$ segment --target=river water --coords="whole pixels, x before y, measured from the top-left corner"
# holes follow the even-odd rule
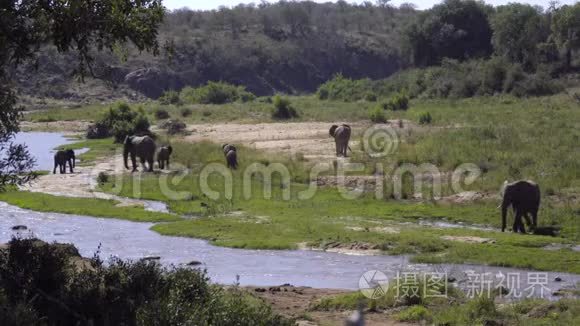
[[[214,282],[225,284],[233,284],[239,275],[240,285],[270,286],[288,283],[299,286],[307,286],[322,288],[357,289],[362,276],[365,272],[375,270],[383,272],[391,281],[401,272],[444,272],[456,279],[462,287],[466,287],[469,272],[497,274],[519,273],[521,279],[520,288],[528,288],[528,276],[535,275],[533,271],[519,269],[473,265],[445,264],[440,265],[420,264],[410,264],[408,256],[358,256],[316,251],[292,250],[257,250],[235,249],[212,246],[208,242],[198,239],[162,236],[150,230],[152,223],[140,223],[121,220],[51,213],[43,213],[26,210],[0,202],[0,242],[7,242],[14,236],[34,236],[49,242],[55,241],[74,244],[83,256],[92,256],[100,246],[100,256],[105,259],[112,256],[134,260],[155,256],[160,257],[159,261],[165,265],[184,265],[193,261],[201,262],[200,268],[206,268],[210,277]],[[567,287],[574,287],[580,280],[580,275],[551,272],[545,274],[545,296],[549,298],[552,291]],[[37,144],[28,146],[33,155],[41,157],[52,148],[61,144],[54,141],[44,143],[44,139],[67,139],[44,136],[24,137]],[[28,229],[24,231],[12,231],[14,225],[26,225]],[[555,281],[558,276],[562,281]]]

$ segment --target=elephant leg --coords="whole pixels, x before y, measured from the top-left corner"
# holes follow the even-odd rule
[[[69,166],[69,169],[71,174],[74,173],[73,170],[73,162],[71,158],[68,162]]]
[[[529,215],[531,213],[529,212],[524,212],[523,216],[527,225],[527,226],[531,228],[533,225]]]
[[[170,169],[170,162],[169,157],[166,161],[167,169]]]
[[[533,222],[532,226],[534,230],[536,229],[537,225],[537,210],[533,210],[535,211],[532,211],[531,216],[532,214],[532,224]]]
[[[149,170],[151,172],[155,171],[154,170],[154,160],[155,159],[151,158],[148,160]]]
[[[340,144],[337,142],[335,143],[336,149],[336,155],[338,158],[341,154]]]
[[[131,171],[135,172],[137,171],[137,167],[136,156],[135,154],[131,154],[132,168],[134,169]]]
[[[162,160],[158,160],[158,163],[159,169],[164,169],[163,162]]]
[[[54,163],[53,174],[56,174],[56,171],[58,164],[57,160],[55,158]]]
[[[514,232],[516,233],[518,232],[525,233],[525,229],[522,217],[525,216],[525,213],[520,210],[516,210],[516,213],[514,221]]]

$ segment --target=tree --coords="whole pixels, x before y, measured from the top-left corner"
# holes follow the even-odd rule
[[[91,51],[113,50],[119,43],[132,42],[139,51],[151,51],[157,55],[159,47],[157,40],[157,32],[164,15],[164,9],[161,4],[161,0],[142,0],[138,1],[110,0],[43,1],[44,0],[12,1],[0,1],[0,188],[10,184],[23,184],[35,176],[30,171],[34,163],[24,146],[12,144],[13,136],[19,129],[20,108],[16,106],[16,95],[10,87],[11,82],[8,72],[26,60],[34,60],[35,55],[44,46],[53,46],[60,52],[76,51],[79,58],[78,73],[82,78],[87,72],[92,73],[91,64],[93,60]]]
[[[430,65],[437,64],[444,58],[449,58],[461,60],[489,55],[492,49],[490,42],[492,33],[488,20],[488,12],[492,9],[480,2],[472,0],[447,0],[420,14],[406,29],[404,35],[406,46],[415,65]]]
[[[513,62],[521,63],[526,67],[531,67],[535,65],[537,56],[537,44],[545,42],[549,34],[549,30],[543,20],[542,14],[538,8],[525,4],[512,3],[507,5],[498,7],[496,12],[491,18],[491,23],[493,31],[493,36],[492,41],[495,53],[508,59]]]
[[[571,65],[572,51],[580,49],[580,3],[577,3],[572,6],[564,6],[554,11],[552,19],[552,26],[551,26],[553,35],[560,50],[565,53],[565,64],[568,69]]]

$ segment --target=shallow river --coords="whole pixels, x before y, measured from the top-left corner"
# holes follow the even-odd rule
[[[75,244],[83,256],[92,256],[101,244],[100,253],[103,258],[115,256],[125,259],[139,259],[150,256],[159,256],[163,265],[178,265],[196,261],[202,262],[202,268],[206,268],[211,279],[215,282],[226,284],[234,283],[238,274],[240,285],[277,285],[288,283],[295,285],[328,288],[358,289],[361,275],[367,271],[376,270],[382,271],[392,280],[398,272],[408,271],[429,272],[446,272],[456,278],[457,282],[466,286],[467,272],[471,270],[477,273],[488,272],[494,275],[500,272],[506,275],[510,273],[520,273],[521,281],[520,288],[527,288],[529,271],[509,268],[447,264],[443,265],[409,264],[407,256],[357,256],[315,251],[290,250],[286,251],[232,249],[213,246],[202,240],[195,239],[163,236],[149,230],[151,223],[139,223],[121,220],[28,211],[0,202],[0,242],[6,242],[19,233],[11,228],[16,225],[26,225],[28,230],[19,232],[24,236],[33,235],[45,241],[55,241]],[[549,272],[545,284],[548,293],[561,288],[574,286],[580,279],[580,275]],[[43,146],[42,153],[59,144],[50,143]],[[42,146],[30,146],[31,151]],[[562,278],[559,282],[554,281],[556,277]]]

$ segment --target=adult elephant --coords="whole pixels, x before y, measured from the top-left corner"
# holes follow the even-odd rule
[[[153,171],[155,153],[156,151],[156,145],[154,141],[151,137],[147,136],[127,136],[124,141],[124,148],[123,155],[125,168],[129,170],[128,161],[128,156],[131,155],[132,167],[133,172],[137,171],[137,165],[136,158],[138,157],[144,169],[146,169],[145,162],[147,162],[149,166],[148,171],[151,172]]]
[[[169,170],[170,164],[170,156],[172,153],[172,146],[164,146],[159,149],[159,150],[157,154],[157,158],[158,164],[160,169],[164,169],[166,165]]]
[[[55,174],[58,165],[61,174],[66,174],[66,166],[68,162],[70,173],[73,173],[73,168],[76,166],[75,161],[76,159],[74,151],[75,150],[69,149],[65,150],[60,150],[55,153],[54,158],[54,165],[53,174]]]
[[[348,145],[351,134],[351,129],[349,125],[343,124],[339,126],[337,125],[332,125],[329,131],[330,136],[334,137],[335,141],[336,149],[336,156],[342,156],[347,157],[347,149],[349,149]]]
[[[513,228],[513,232],[517,232],[526,233],[522,217],[526,219],[527,224],[534,230],[537,226],[537,216],[540,204],[540,189],[538,185],[531,181],[520,180],[512,183],[505,183],[503,187],[503,198],[501,206],[502,214],[502,232],[504,232],[506,227],[506,219],[507,211],[510,206],[513,208],[515,214]],[[531,215],[532,220],[530,222],[530,216],[527,215]]]

